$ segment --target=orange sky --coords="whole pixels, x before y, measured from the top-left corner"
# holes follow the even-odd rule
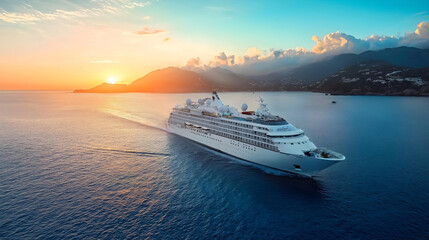
[[[90,6],[79,6],[79,11],[57,12],[59,10],[46,10],[42,12],[37,10],[47,6],[36,6],[27,7],[17,2],[13,2],[20,8],[15,12],[4,10],[0,2],[0,90],[64,90],[83,89],[93,87],[104,82],[109,78],[114,77],[121,83],[127,84],[151,71],[168,66],[183,66],[189,58],[195,57],[195,53],[210,56],[217,52],[201,44],[192,43],[186,38],[174,38],[174,33],[166,30],[155,21],[153,17],[147,15],[147,4],[141,1],[123,0],[121,1],[93,1],[98,5]],[[64,9],[71,6],[56,5],[56,8]],[[25,12],[32,13],[27,16]]]
[[[30,90],[67,90],[92,87],[105,81],[110,77],[116,77],[120,83],[129,83],[136,79],[153,70],[171,65],[176,66],[184,65],[187,59],[193,57],[187,50],[200,48],[201,53],[206,51],[203,46],[192,45],[178,40],[163,41],[169,33],[155,34],[148,36],[143,36],[103,26],[82,28],[73,26],[61,35],[53,38],[49,36],[34,36],[32,32],[22,32],[18,35],[11,35],[7,37],[11,43],[16,42],[20,44],[12,44],[7,48],[2,48],[0,54],[6,57],[0,59],[1,80],[0,89],[7,90],[23,89]],[[36,41],[26,41],[32,38]]]

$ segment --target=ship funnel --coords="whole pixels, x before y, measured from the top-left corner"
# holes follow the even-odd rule
[[[214,104],[215,102],[215,106],[219,106],[223,105],[223,104],[218,95],[216,91],[213,91],[212,94],[212,99]]]
[[[213,91],[212,94],[213,101],[217,100],[221,100],[220,99],[216,91]]]

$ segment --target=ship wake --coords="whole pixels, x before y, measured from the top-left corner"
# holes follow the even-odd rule
[[[136,123],[152,128],[164,131],[168,131],[167,130],[165,127],[157,126],[154,122],[139,116],[138,116],[128,113],[113,109],[103,109],[102,111],[113,116],[130,121]]]
[[[109,148],[101,147],[88,147],[91,149],[96,151],[111,152],[127,154],[132,154],[142,156],[170,156],[170,154],[164,153],[151,152],[143,151],[139,151],[124,149]]]

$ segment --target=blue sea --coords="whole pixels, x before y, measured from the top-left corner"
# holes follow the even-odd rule
[[[330,148],[345,155],[348,159],[323,171],[312,179],[298,177],[250,164],[208,149],[184,138],[167,133],[164,129],[171,108],[189,98],[196,100],[210,94],[77,94],[62,92],[2,91],[0,95],[0,239],[372,239],[429,239],[429,98],[417,97],[350,96],[328,96],[318,93],[292,92],[220,93],[220,98],[229,105],[239,107],[244,101],[252,108],[256,108],[258,95],[265,99],[271,112],[283,116],[297,127],[303,129],[317,146]]]

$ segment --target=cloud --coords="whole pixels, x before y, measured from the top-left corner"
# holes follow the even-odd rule
[[[136,32],[136,34],[141,35],[155,35],[159,34],[168,33],[165,30],[161,29],[152,29],[149,27],[145,27],[143,30]]]
[[[290,49],[284,50],[276,50],[264,51],[254,47],[250,47],[243,56],[227,55],[224,51],[215,56],[210,60],[208,64],[204,64],[199,57],[195,58],[189,59],[185,67],[190,70],[202,70],[217,67],[223,67],[232,70],[237,73],[246,74],[261,74],[273,72],[273,71],[286,68],[290,66],[307,63],[318,58],[318,55],[303,48]]]
[[[51,21],[59,19],[68,19],[101,16],[110,14],[115,15],[126,13],[126,9],[131,9],[137,7],[143,7],[149,5],[150,1],[144,2],[138,2],[130,0],[101,0],[99,1],[92,1],[91,7],[86,7],[76,4],[74,10],[66,9],[57,9],[49,11],[41,11],[28,4],[24,4],[20,7],[26,11],[20,12],[15,12],[7,11],[1,8],[0,9],[0,21],[17,24],[17,23],[24,24],[34,24],[41,21]]]
[[[123,6],[130,9],[132,9],[136,7],[144,7],[150,4],[150,2],[149,1],[145,2],[135,2],[131,1],[127,3]]]
[[[215,56],[213,61],[210,62],[209,65],[214,67],[219,66],[231,66],[235,64],[235,57],[236,56],[232,55],[227,56],[224,51],[218,54],[220,55]]]
[[[186,66],[184,66],[184,70],[185,69],[197,72],[201,71],[203,69],[208,68],[207,66],[203,66],[202,63],[201,59],[198,57],[194,58],[192,58],[187,61]]]
[[[401,40],[401,44],[418,47],[423,48],[429,48],[429,21],[425,21],[417,25],[417,29],[413,32],[411,33],[407,33]]]
[[[237,73],[248,74],[265,74],[286,69],[311,62],[321,58],[319,55],[306,49],[301,47],[298,47],[294,49],[272,49],[269,51],[263,51],[256,48],[249,48],[244,56],[237,57],[237,64],[229,68]]]
[[[10,12],[3,10],[0,11],[0,20],[10,23],[35,24],[35,22],[44,21],[50,21],[58,19],[69,19],[79,17],[99,16],[103,14],[103,9],[83,9],[74,11],[57,9],[57,10],[50,12],[43,12],[35,10],[30,13],[24,13]]]
[[[163,41],[166,42],[172,39],[169,37],[165,38],[164,37]]]
[[[151,16],[147,16],[143,17],[143,19],[148,20],[152,18]]]
[[[429,22],[420,22],[415,31],[405,33],[404,35],[399,37],[380,35],[372,35],[365,39],[360,39],[348,34],[338,32],[330,33],[321,38],[313,35],[312,40],[316,42],[311,51],[300,47],[285,50],[281,49],[272,49],[268,51],[261,50],[255,47],[250,47],[243,56],[227,55],[224,51],[215,56],[206,64],[200,63],[196,66],[203,69],[221,66],[239,73],[248,74],[259,74],[268,73],[295,67],[308,63],[316,61],[328,56],[345,53],[360,53],[369,50],[377,50],[402,46],[406,46],[422,48],[429,48]]]
[[[188,67],[200,67],[201,65],[201,61],[199,57],[195,58],[193,58],[189,59],[186,65]]]
[[[336,33],[331,33],[323,37],[323,39],[319,39],[317,36],[313,36],[312,39],[317,44],[313,47],[312,51],[317,54],[321,54],[330,51],[332,52],[340,49],[343,51],[348,51],[352,52],[352,51],[356,50],[360,51],[365,49],[367,47],[362,47],[363,40],[357,39],[353,36],[338,32],[334,32]],[[355,49],[357,48],[363,48],[361,49]]]
[[[368,50],[377,50],[385,48],[390,48],[394,47],[405,46],[425,48],[429,47],[429,22],[422,22],[417,25],[416,31],[406,33],[405,35],[400,37],[372,35],[365,39],[358,39],[350,35],[338,32],[328,34],[323,39],[319,39],[316,35],[312,38],[316,43],[312,51],[318,54],[327,53],[331,54],[351,52],[352,53],[359,53]]]

